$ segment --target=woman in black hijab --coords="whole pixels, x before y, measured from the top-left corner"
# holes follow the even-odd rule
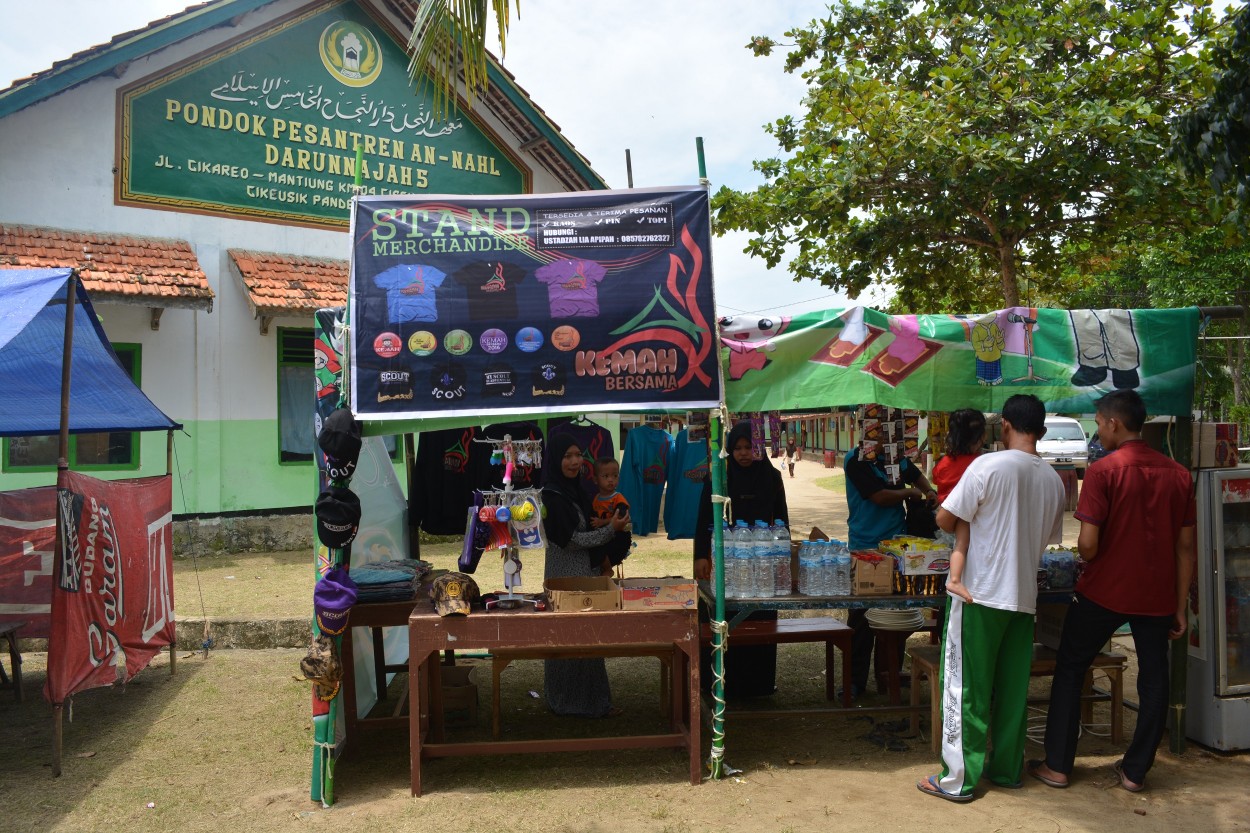
[[[782,473],[767,460],[756,460],[753,455],[750,423],[745,421],[733,426],[725,442],[730,458],[726,465],[726,495],[730,498],[733,520],[745,520],[749,525],[760,519],[771,525],[779,520],[789,523]],[[725,664],[727,693],[733,696],[765,696],[775,692],[776,646],[732,646],[732,637]],[[696,579],[712,579],[711,541],[713,517],[710,477],[704,486],[694,541],[694,570]],[[775,620],[777,611],[757,611],[747,618],[759,620]],[[710,652],[705,648],[703,674],[708,686],[711,682]],[[727,617],[734,612],[727,610]]]
[[[556,434],[547,449],[555,464],[550,470],[542,492],[545,509],[544,530],[547,543],[544,578],[600,576],[600,567],[592,563],[589,549],[606,543],[630,522],[629,515],[600,520],[592,517],[589,495],[582,486],[581,469],[584,464],[582,451],[569,434]],[[560,715],[602,717],[614,714],[604,659],[547,660],[544,667],[545,693],[550,711]]]

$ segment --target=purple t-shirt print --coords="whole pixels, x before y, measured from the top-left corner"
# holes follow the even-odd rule
[[[534,273],[539,281],[548,285],[550,313],[553,318],[588,317],[597,317],[599,313],[597,285],[606,275],[606,269],[597,262],[585,260],[561,260],[543,266]]]
[[[375,285],[387,292],[388,320],[393,323],[414,322],[418,321],[431,322],[438,320],[436,291],[446,277],[445,273],[434,267],[426,265],[399,265],[383,271],[374,278]]]

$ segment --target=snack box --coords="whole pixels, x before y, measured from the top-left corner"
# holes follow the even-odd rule
[[[890,595],[894,592],[893,579],[895,563],[893,558],[881,552],[870,550],[852,552],[853,567],[852,574],[852,594],[860,596],[877,596]]]
[[[621,606],[623,610],[683,609],[693,609],[697,601],[697,584],[694,579],[678,577],[666,577],[664,578],[628,578],[620,580]]]
[[[901,575],[930,575],[945,574],[949,572],[951,550],[930,539],[907,536],[880,542],[880,550],[894,557]]]
[[[553,612],[562,613],[621,609],[621,590],[614,580],[608,577],[566,577],[547,579],[544,585]]]

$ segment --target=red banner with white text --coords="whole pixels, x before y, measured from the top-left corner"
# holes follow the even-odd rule
[[[56,559],[50,647],[45,698],[57,704],[78,691],[127,681],[145,667],[160,649],[172,643],[174,636],[172,549],[172,477],[164,476],[106,482],[73,472],[64,472],[58,484],[58,505],[65,531],[63,546]]]
[[[56,488],[48,486],[0,493],[0,624],[23,623],[17,635],[21,638],[45,638],[49,636],[54,563]]]

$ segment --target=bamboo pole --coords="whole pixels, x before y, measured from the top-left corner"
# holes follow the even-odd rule
[[[66,294],[61,383],[60,417],[57,468],[57,492],[55,524],[55,569],[58,574],[65,559],[61,557],[66,541],[66,533],[63,514],[60,508],[60,489],[67,488],[70,394],[74,320],[78,273],[75,269],[70,272],[66,285]],[[55,703],[53,717],[53,749],[52,776],[60,777],[63,746],[63,703]],[[54,646],[49,646],[50,653]]]

